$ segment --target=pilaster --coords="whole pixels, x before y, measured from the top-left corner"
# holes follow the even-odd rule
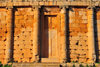
[[[94,7],[92,6],[91,8],[89,5],[88,10],[88,44],[89,54],[88,52],[89,61],[87,62],[91,63],[95,63],[96,59],[95,48],[95,44],[94,31]]]
[[[13,7],[9,7],[11,6],[7,7],[8,11],[7,12],[8,16],[7,17],[7,36],[6,49],[6,53],[5,51],[6,54],[5,59],[5,63],[11,62],[13,58],[12,56],[13,52],[11,51],[13,51],[12,46],[13,48]]]
[[[65,63],[67,60],[67,51],[66,44],[67,46],[66,35],[66,22],[67,24],[66,18],[67,20],[66,14],[67,16],[66,9],[67,11],[66,6],[62,6],[61,10],[60,14],[61,12],[61,40],[62,52],[62,57],[61,55],[62,61],[61,62]]]
[[[35,62],[39,62],[39,29],[40,17],[40,13],[39,6],[34,6],[34,21],[33,28],[34,26],[33,31],[33,54],[34,60]]]

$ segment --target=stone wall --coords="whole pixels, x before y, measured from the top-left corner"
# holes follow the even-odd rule
[[[14,34],[14,58],[13,56],[14,60],[14,61],[23,62],[21,61],[26,62],[24,61],[28,62],[32,62],[32,61],[33,57],[32,59],[33,53],[33,38],[34,38],[33,34],[34,30],[33,31],[34,26],[33,28],[34,20],[34,10],[33,12],[31,8],[16,8],[15,13],[15,19]]]
[[[91,63],[95,62],[95,59],[98,63],[100,60],[100,40],[99,36],[100,32],[99,30],[100,24],[99,25],[100,19],[100,15],[99,2],[94,3],[86,2],[79,2],[81,1],[75,2],[50,2],[52,1],[47,2],[43,1],[45,2],[31,2],[33,3],[27,2],[23,2],[25,3],[20,2],[16,2],[10,3],[12,2],[4,3],[0,3],[0,61],[4,64],[10,62],[36,62],[44,60],[46,61],[57,62],[64,62],[68,61],[69,62],[82,62],[84,63],[93,62]],[[43,44],[46,48],[47,46],[45,43],[49,44],[46,42],[50,40],[49,39],[43,40],[45,37],[43,36],[50,36],[52,43],[53,49],[48,48],[47,50],[50,49],[50,50],[54,50],[52,56],[51,54],[51,58],[54,53],[54,57],[60,58],[58,59],[40,59],[43,58],[41,53],[45,52],[43,51],[46,51],[44,47],[43,48]],[[47,28],[48,30],[44,31],[46,28],[44,27],[48,27]],[[50,27],[50,29],[49,30],[48,28]],[[47,24],[45,23],[48,22]],[[51,36],[54,35],[53,37]],[[54,47],[56,46],[57,48]],[[96,57],[95,55],[96,52]],[[95,7],[95,11],[94,9]],[[53,30],[53,34],[52,32]],[[48,33],[49,31],[49,35]]]
[[[87,25],[88,24],[87,21],[87,9],[85,8],[72,8],[72,10],[69,10],[69,45],[70,59],[71,61],[82,62],[87,62],[88,60],[88,45],[87,41],[88,37],[87,32],[88,32]]]
[[[6,50],[7,42],[6,44],[7,40],[7,35],[8,37],[7,32],[7,10],[3,8],[1,8],[0,11],[0,61],[3,62],[4,62]]]

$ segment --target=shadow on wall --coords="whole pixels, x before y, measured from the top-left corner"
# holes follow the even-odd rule
[[[67,62],[70,62],[70,54],[69,47],[70,43],[69,38],[69,9],[66,9],[66,23],[67,21],[66,26],[66,43],[67,47],[66,45],[67,51],[66,55],[67,53]]]
[[[94,10],[94,31],[95,35],[94,33],[95,42],[95,46],[96,58],[96,62],[100,62],[99,59],[99,49],[98,38],[98,34],[97,21],[97,13],[99,10],[98,11],[99,8],[96,9],[98,10]]]
[[[11,40],[12,38],[11,43],[12,46],[10,47],[12,51],[10,57],[11,58],[13,58],[9,61],[12,62],[14,61],[13,56],[14,44],[14,33],[15,21],[15,15],[16,7],[13,11],[12,16],[13,16],[12,21],[13,22],[12,25],[12,32],[11,36],[12,34]]]

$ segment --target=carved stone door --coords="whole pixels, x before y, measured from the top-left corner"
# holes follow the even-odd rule
[[[44,21],[42,25],[42,43],[41,50],[42,54],[41,52],[41,57],[44,59],[41,59],[45,62],[59,62],[59,57],[58,59],[59,55],[59,42],[58,44],[59,37],[59,33],[60,23],[59,25],[60,22],[58,20],[58,16],[54,15],[45,15],[44,17]]]

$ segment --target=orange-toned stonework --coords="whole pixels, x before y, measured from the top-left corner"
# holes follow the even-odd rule
[[[75,62],[82,63],[91,63],[100,62],[100,54],[99,56],[100,50],[100,40],[99,36],[100,32],[99,27],[100,29],[100,14],[99,1],[53,1],[31,1],[23,2],[19,0],[20,1],[15,0],[17,1],[1,2],[0,3],[0,61],[4,64],[12,62],[18,62],[16,63],[23,62],[34,62],[39,63],[37,62],[60,63]]]
[[[88,34],[87,36],[88,31],[87,26],[88,22],[86,21],[88,20],[87,17],[87,9],[85,8],[72,8],[73,11],[70,10],[69,13],[69,51],[70,59],[68,60],[72,61],[83,62],[87,62],[89,58],[88,57],[88,44],[87,39],[88,41]]]

